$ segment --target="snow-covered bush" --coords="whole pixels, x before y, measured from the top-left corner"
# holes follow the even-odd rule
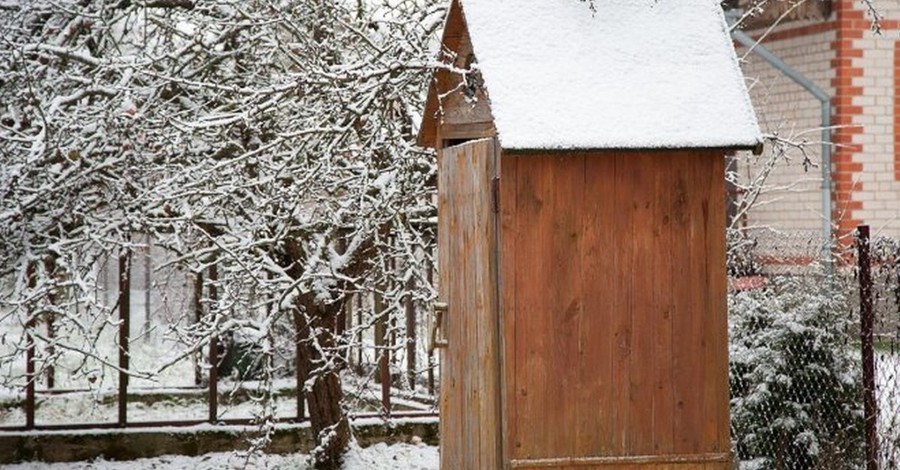
[[[860,398],[860,369],[854,344],[849,342],[852,319],[846,292],[819,278],[783,277],[772,279],[767,289],[733,293],[729,295],[730,365],[732,429],[737,454],[744,468],[767,469],[855,468],[863,462],[862,402]]]

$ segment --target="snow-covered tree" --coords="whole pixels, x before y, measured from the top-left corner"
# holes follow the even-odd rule
[[[197,351],[211,339],[237,329],[252,329],[263,346],[268,374],[275,374],[271,338],[278,328],[294,328],[313,429],[321,437],[316,456],[320,468],[335,467],[350,435],[338,374],[344,347],[355,332],[336,333],[336,317],[351,294],[378,286],[388,260],[411,276],[421,272],[424,222],[433,216],[434,167],[430,155],[413,145],[430,52],[428,44],[443,19],[443,6],[430,1],[234,0],[38,0],[0,3],[0,263],[0,277],[14,287],[3,291],[0,303],[23,324],[52,317],[58,330],[104,328],[114,323],[114,313],[95,296],[98,259],[116,258],[136,247],[135,233],[150,234],[173,254],[174,264],[198,274],[216,265],[218,297],[203,320],[172,332],[189,339]],[[52,339],[56,349],[75,350],[95,359],[102,357],[94,344],[63,335]],[[430,285],[414,282],[427,298]],[[51,366],[53,357],[40,357],[38,363]]]
[[[854,346],[848,341],[853,332],[847,297],[840,286],[824,286],[819,282],[794,278],[777,278],[767,289],[732,294],[729,298],[730,317],[729,321],[733,435],[738,455],[748,468],[770,469],[854,468],[863,458],[862,404],[860,398],[861,371]]]

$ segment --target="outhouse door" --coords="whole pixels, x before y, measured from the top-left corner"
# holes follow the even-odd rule
[[[442,327],[446,346],[442,348],[440,404],[441,469],[480,469],[489,470],[501,468],[500,421],[499,322],[498,318],[497,201],[498,148],[494,139],[482,139],[440,149],[438,153],[438,229],[439,297],[447,305]]]

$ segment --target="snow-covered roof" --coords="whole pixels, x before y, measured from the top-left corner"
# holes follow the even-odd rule
[[[462,12],[486,90],[501,146],[507,149],[753,147],[762,138],[718,0],[595,0],[596,12],[591,13],[588,3],[577,0],[460,0]]]

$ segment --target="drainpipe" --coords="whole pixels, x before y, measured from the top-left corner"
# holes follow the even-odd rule
[[[821,165],[822,181],[821,188],[822,210],[822,227],[823,247],[822,256],[827,272],[831,272],[832,261],[831,257],[832,215],[832,189],[831,159],[832,152],[831,137],[831,96],[812,81],[785,63],[769,50],[740,30],[732,29],[731,34],[733,39],[750,50],[813,95],[821,103],[821,124],[822,132]],[[734,13],[740,16],[740,12],[728,11],[727,16],[732,24],[735,18]]]

